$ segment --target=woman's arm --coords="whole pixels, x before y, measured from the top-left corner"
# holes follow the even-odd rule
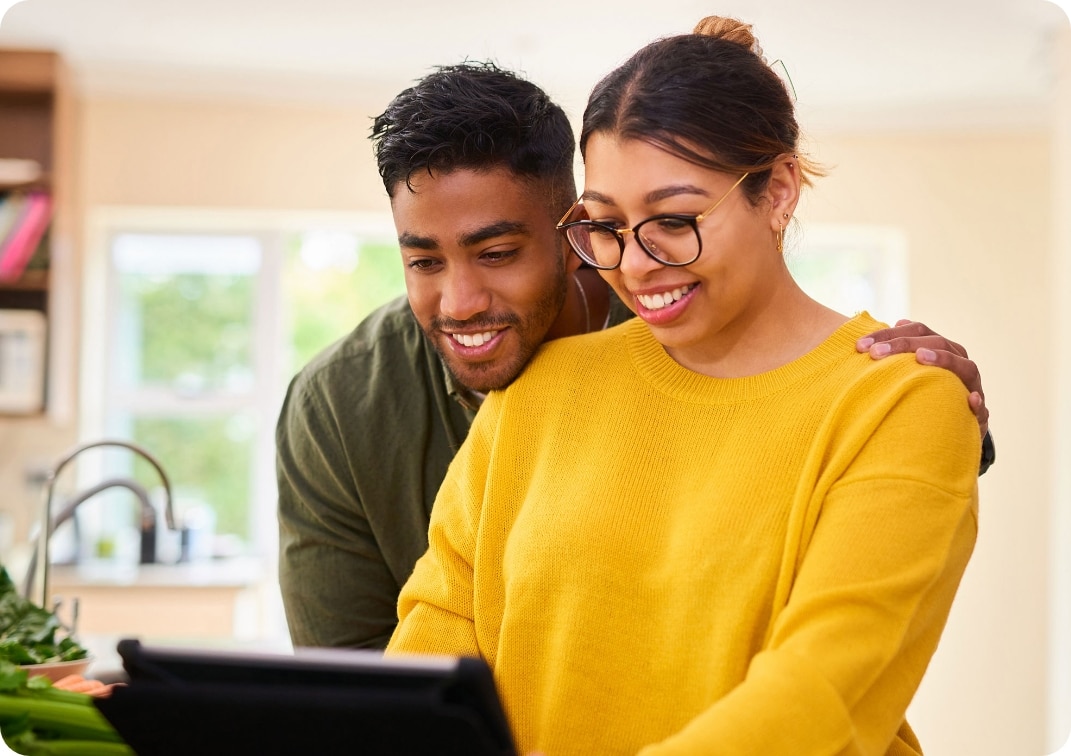
[[[891,403],[882,421],[861,446],[848,445],[850,458],[829,487],[818,484],[812,525],[800,528],[799,552],[784,608],[776,607],[769,639],[751,662],[743,682],[672,737],[641,752],[645,756],[706,753],[779,755],[884,753],[898,735],[908,705],[935,650],[976,538],[977,499],[975,469],[979,440],[974,420],[963,403],[963,387],[946,373],[927,371]],[[860,395],[857,414],[865,412],[866,397]],[[908,744],[913,738],[906,729],[899,733]],[[840,453],[834,443],[830,457]]]

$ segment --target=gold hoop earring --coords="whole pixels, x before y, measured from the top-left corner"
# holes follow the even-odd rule
[[[779,232],[776,246],[778,253],[783,253],[783,237],[784,227],[779,221]]]

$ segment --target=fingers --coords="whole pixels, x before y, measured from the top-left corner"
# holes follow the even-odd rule
[[[988,431],[989,410],[986,406],[978,367],[968,356],[967,351],[960,345],[945,338],[922,323],[906,320],[899,320],[895,327],[876,331],[858,340],[856,344],[857,352],[868,352],[872,359],[880,359],[889,355],[914,352],[919,363],[948,370],[958,377],[969,391],[968,403],[979,424],[981,436]]]
[[[985,404],[983,395],[979,392],[971,392],[968,398],[968,402],[971,409],[974,413],[979,423],[981,434],[984,437],[988,431],[988,427],[989,411]]]
[[[872,357],[878,358],[893,354],[914,352],[921,348],[926,348],[937,351],[949,351],[960,357],[968,358],[967,352],[961,345],[938,334],[924,324],[912,321],[900,320],[895,327],[880,330],[867,335],[857,341],[856,346],[858,352],[870,352]]]

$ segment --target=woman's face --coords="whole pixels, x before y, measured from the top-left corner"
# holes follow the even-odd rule
[[[643,319],[674,360],[697,371],[739,345],[753,323],[759,322],[776,301],[776,293],[791,279],[777,246],[778,218],[793,210],[774,194],[754,207],[737,186],[714,211],[699,222],[703,250],[696,261],[685,267],[666,267],[650,257],[640,247],[633,234],[628,234],[620,268],[601,273],[621,299]],[[600,133],[589,138],[586,151],[584,205],[590,219],[627,229],[654,215],[672,213],[695,215],[704,212],[732,187],[739,177],[696,166],[649,143]]]

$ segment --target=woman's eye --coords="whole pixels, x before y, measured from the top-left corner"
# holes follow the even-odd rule
[[[601,239],[612,239],[616,236],[615,227],[613,227],[609,224],[604,224],[600,223],[599,225],[593,225],[589,227],[590,231],[589,232],[590,236]]]
[[[680,233],[690,229],[691,225],[687,220],[679,218],[666,217],[656,220],[658,228],[661,232],[669,234]]]

